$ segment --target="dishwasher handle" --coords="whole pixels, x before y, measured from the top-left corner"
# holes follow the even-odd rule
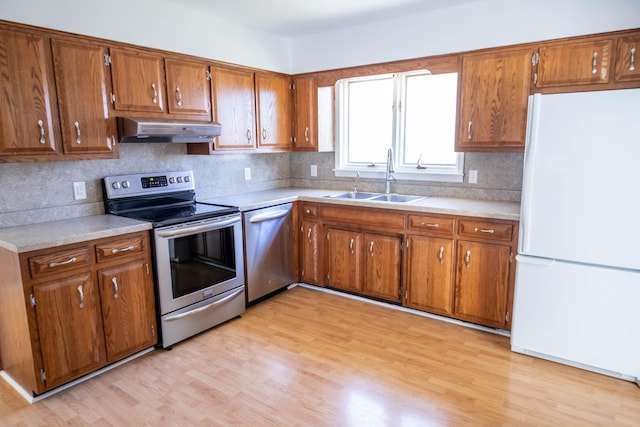
[[[256,223],[263,222],[283,217],[289,214],[290,209],[283,209],[275,211],[256,215],[250,218],[249,223]]]

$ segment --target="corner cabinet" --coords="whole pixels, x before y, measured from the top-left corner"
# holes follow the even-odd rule
[[[292,84],[289,76],[263,73],[255,73],[255,81],[257,116],[257,149],[290,151],[293,139],[292,130]]]
[[[157,344],[155,302],[150,262],[149,237],[147,231],[19,254],[14,254],[2,248],[0,258],[8,279],[2,290],[3,296],[0,326],[1,347],[4,370],[26,390],[37,395],[66,383],[151,346]]]
[[[460,87],[458,114],[458,126],[455,151],[523,151],[525,143],[528,100],[531,79],[533,50],[529,49],[522,50],[463,55],[462,61],[462,75]]]
[[[317,151],[318,147],[317,136],[317,91],[314,77],[302,77],[294,79],[293,83],[294,95],[295,119],[294,125],[295,129],[293,143],[293,149],[296,151]]]

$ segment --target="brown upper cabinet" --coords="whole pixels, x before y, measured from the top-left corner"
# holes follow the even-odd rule
[[[112,48],[110,51],[114,99],[114,108],[119,111],[154,112],[166,112],[164,104],[165,82],[163,57],[133,49]]]
[[[540,47],[537,58],[537,77],[534,84],[537,88],[578,85],[605,84],[609,82],[611,65],[612,39],[596,39]]]
[[[49,39],[37,34],[0,29],[0,105],[0,155],[54,155],[58,153],[57,139],[58,115]]]
[[[210,79],[210,74],[208,65],[201,63],[170,59],[165,59],[166,78],[168,94],[168,113],[189,114],[202,116],[204,119],[211,120]]]
[[[619,40],[617,48],[617,58],[615,76],[615,82],[636,81],[640,80],[640,35],[636,35],[629,37],[624,37]]]
[[[255,80],[257,115],[257,127],[258,131],[257,148],[275,150],[290,150],[292,141],[292,98],[291,89],[292,85],[289,76],[263,73],[255,73]]]
[[[530,48],[521,50],[465,55],[462,59],[462,76],[460,82],[460,88],[458,116],[458,129],[456,141],[456,151],[523,151],[525,143],[528,99],[532,71],[531,59],[533,52]]]
[[[109,98],[111,91],[111,81],[108,67],[105,61],[106,50],[103,46],[63,41],[53,39],[52,45],[59,110],[63,148],[65,153],[79,153],[116,154],[118,145],[116,139],[117,131],[115,119],[112,115]]]
[[[318,147],[317,138],[317,93],[314,77],[302,77],[295,79],[293,84],[294,92],[295,121],[294,125],[295,129],[293,145],[294,150],[299,151],[317,151]]]

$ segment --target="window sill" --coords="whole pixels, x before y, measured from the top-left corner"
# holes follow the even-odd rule
[[[406,171],[399,171],[392,174],[396,180],[417,181],[451,182],[462,183],[464,178],[464,173],[439,171],[434,168],[433,170],[426,169],[418,171],[414,171],[410,172]],[[384,180],[386,174],[384,170],[375,170],[375,168],[369,168],[365,169],[334,169],[335,177],[347,177],[354,178],[359,171],[360,178],[372,178]]]

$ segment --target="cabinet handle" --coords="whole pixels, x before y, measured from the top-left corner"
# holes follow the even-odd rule
[[[153,96],[152,101],[155,105],[157,102],[157,98],[158,92],[157,94],[156,84],[152,82],[151,87],[153,91]]]
[[[121,252],[130,251],[134,249],[134,247],[133,245],[129,245],[129,246],[120,249],[116,248],[112,249],[111,252],[112,254],[116,254]]]
[[[263,142],[266,142],[267,136],[267,132],[265,128],[263,128],[262,133]]]
[[[374,247],[374,241],[371,241],[369,246],[370,256],[373,257],[374,255],[373,249]]]
[[[118,296],[118,291],[119,289],[116,277],[112,277],[112,281],[114,289],[113,299],[117,299],[119,295]]]
[[[598,53],[597,51],[593,53],[592,70],[592,74],[596,74],[597,72],[597,61]]]
[[[465,260],[466,268],[470,268],[470,262],[471,250],[467,250],[465,256]]]
[[[179,87],[176,87],[176,98],[177,104],[178,106],[182,106],[182,95]]]
[[[305,133],[304,131],[305,141],[307,142],[309,141],[308,134],[308,132],[309,128],[307,127],[305,127]]]
[[[307,238],[309,243],[311,243],[311,232],[312,232],[311,228],[308,229]]]
[[[40,141],[39,139],[40,144],[45,144],[45,132],[44,125],[42,120],[38,120],[37,123],[39,127],[40,131]]]
[[[637,48],[633,47],[630,52],[631,52],[630,63],[628,70],[630,71],[634,71],[635,69],[635,57],[636,49]]]
[[[421,222],[421,226],[426,227],[440,228],[440,224],[436,223],[429,223]]]
[[[495,233],[495,230],[493,229],[487,229],[477,228],[478,227],[474,228],[474,232],[493,234]]]
[[[75,121],[74,124],[76,131],[76,142],[78,145],[81,144],[81,138],[80,125],[78,121]]]
[[[467,136],[468,140],[471,140],[472,138],[472,132],[471,134],[472,127],[472,123],[471,119],[468,123]]]
[[[248,142],[250,142],[252,138],[252,133],[250,129],[247,129],[247,138]]]
[[[351,254],[355,253],[354,252],[353,248],[354,240],[352,237],[350,240],[349,250],[350,249]]]
[[[77,262],[78,259],[75,257],[73,257],[65,261],[59,262],[51,262],[49,265],[50,268],[54,268],[60,266],[69,264]]]
[[[78,285],[77,290],[79,294],[79,308],[82,309],[84,308],[84,300],[83,285]]]
[[[441,265],[444,264],[443,254],[445,249],[444,246],[441,246],[439,252],[438,259],[439,257],[439,262]]]

